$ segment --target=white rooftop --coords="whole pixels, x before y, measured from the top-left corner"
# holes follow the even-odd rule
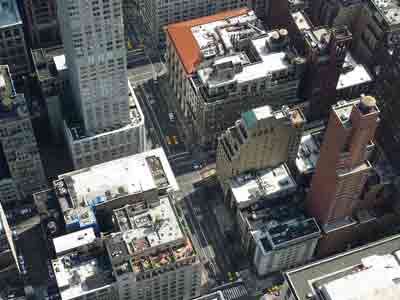
[[[293,19],[294,20],[296,25],[300,31],[307,30],[311,30],[312,28],[308,21],[305,17],[303,13],[304,12],[298,11],[291,14]]]
[[[219,60],[230,61],[234,63],[239,63],[243,66],[243,70],[237,73],[231,78],[229,80],[225,79],[221,79],[215,76],[211,76],[213,71],[213,67],[209,67],[198,70],[198,74],[202,83],[210,88],[219,87],[217,86],[229,84],[234,82],[240,85],[250,81],[260,80],[269,77],[271,73],[286,70],[291,66],[286,58],[287,56],[284,51],[278,52],[272,52],[267,49],[266,43],[271,37],[272,33],[271,32],[264,36],[256,39],[252,39],[251,43],[256,52],[260,55],[261,59],[259,62],[250,64],[249,59],[245,53],[240,52],[230,56],[215,60],[216,65],[223,62]]]
[[[13,26],[20,23],[22,24],[22,19],[21,19],[16,0],[0,0],[0,28],[3,27]]]
[[[315,169],[320,153],[320,147],[315,139],[315,135],[311,133],[302,136],[297,155],[296,160],[296,166],[300,173],[303,174],[311,172]],[[320,135],[322,136],[322,132]]]
[[[372,82],[372,77],[369,73],[365,66],[356,62],[349,52],[346,55],[344,65],[346,69],[346,65],[350,70],[341,74],[339,78],[337,86],[337,90],[346,88],[368,82]]]
[[[266,45],[271,41],[271,37],[276,35],[279,31],[272,31],[267,33],[260,25],[256,16],[252,10],[246,14],[196,26],[191,28],[192,33],[202,54],[203,61],[212,62],[204,65],[199,65],[197,73],[202,84],[210,88],[214,88],[232,83],[241,84],[251,81],[267,78],[273,73],[289,69],[291,65],[286,56],[286,48],[282,47],[271,50]],[[215,70],[219,65],[223,71],[224,67],[229,68],[229,63],[237,69],[232,76],[228,78],[223,76],[215,75]],[[248,37],[250,41],[250,50],[239,48],[235,45]]]
[[[113,280],[107,273],[107,271],[102,268],[101,263],[98,259],[94,258],[81,262],[77,263],[73,261],[75,259],[70,256],[66,255],[52,261],[53,268],[62,300],[76,299],[90,293],[104,289],[109,287]]]
[[[74,249],[76,249],[92,243],[96,240],[96,237],[93,228],[88,228],[82,230],[61,236],[53,239],[53,243],[55,248],[56,254],[65,253]]]
[[[362,259],[363,269],[327,283],[322,286],[322,291],[326,299],[327,300],[398,300],[400,297],[400,267],[395,257],[391,255],[379,256],[375,255]]]
[[[271,117],[272,115],[273,117],[273,111],[271,107],[272,106],[266,105],[264,106],[258,107],[254,109],[253,108],[253,112],[255,116],[257,119],[258,120],[266,119]]]
[[[148,249],[173,242],[177,240],[182,240],[185,238],[183,233],[181,230],[174,212],[172,208],[168,197],[160,198],[160,204],[146,211],[131,218],[131,221],[134,225],[136,227],[123,233],[123,239],[132,253],[134,254],[135,250],[129,247],[131,243],[145,238],[149,245]]]
[[[148,162],[147,158],[155,157],[160,160],[162,168],[155,171],[163,171],[168,181],[168,188],[174,190],[178,190],[178,185],[165,153],[162,148],[157,148],[152,150],[97,165],[91,167],[68,173],[59,176],[60,179],[64,179],[68,188],[70,195],[74,198],[75,206],[86,206],[99,197],[103,199],[113,199],[121,195],[126,195],[138,193],[158,188],[157,183],[157,179],[153,177],[151,167]]]
[[[283,164],[273,169],[267,169],[258,171],[254,174],[247,173],[233,178],[230,181],[230,185],[236,204],[240,208],[247,207],[257,201],[261,197],[272,198],[286,192],[296,189],[297,185],[285,164]]]
[[[62,71],[67,69],[66,60],[65,55],[58,55],[53,57],[53,60],[55,64],[57,71]]]

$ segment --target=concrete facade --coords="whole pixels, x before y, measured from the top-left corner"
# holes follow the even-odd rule
[[[273,110],[268,106],[263,106],[242,114],[242,118],[236,122],[234,126],[230,128],[218,138],[217,158],[216,165],[218,175],[220,182],[224,182],[228,178],[232,177],[251,170],[258,170],[277,166],[280,164],[288,162],[292,166],[296,158],[301,137],[304,125],[306,121],[300,109],[291,109],[284,107],[280,110]]]
[[[29,111],[23,94],[17,94],[14,89],[13,83],[7,66],[0,66],[0,96],[1,104],[0,113],[1,117],[0,122],[0,141],[8,175],[14,182],[21,197],[27,197],[43,188],[47,187],[47,179],[44,172],[43,167],[31,122]]]
[[[61,39],[59,29],[57,15],[56,0],[23,0],[23,3],[25,14],[27,21],[26,25],[27,29],[30,34],[29,36],[31,45],[31,47],[35,49],[39,48],[52,46],[57,45],[61,43]]]
[[[144,151],[146,146],[145,138],[144,117],[127,78],[127,63],[121,0],[115,0],[104,2],[75,0],[75,1],[58,1],[58,14],[64,43],[66,62],[70,76],[69,80],[74,94],[75,106],[79,117],[65,124],[65,135],[74,165],[76,169],[92,165]]]
[[[13,79],[20,81],[23,75],[30,73],[31,67],[29,56],[25,41],[23,24],[16,0],[2,0],[0,3],[1,7],[0,12],[0,65],[8,65]]]
[[[180,108],[191,131],[189,134],[194,142],[211,149],[216,149],[218,135],[240,118],[240,114],[256,107],[268,104],[274,107],[280,107],[284,104],[296,102],[299,83],[305,67],[305,59],[298,55],[289,42],[288,33],[285,29],[266,32],[260,27],[259,22],[253,11],[243,9],[228,12],[167,26],[167,61],[170,83],[178,100]],[[238,22],[237,28],[231,32],[224,29],[234,22]],[[202,38],[202,31],[209,33],[207,39]]]

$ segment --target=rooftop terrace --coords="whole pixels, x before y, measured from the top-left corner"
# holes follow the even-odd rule
[[[74,299],[76,297],[82,296],[87,293],[108,288],[114,281],[114,279],[111,273],[111,268],[107,259],[107,257],[83,257],[78,255],[78,253],[70,253],[70,254],[60,257],[52,261],[53,268],[62,300]]]
[[[122,274],[126,272],[132,272],[137,274],[162,268],[168,265],[177,263],[186,260],[194,255],[194,251],[191,243],[186,237],[179,224],[176,216],[168,197],[160,198],[160,203],[154,207],[146,208],[128,206],[114,211],[114,219],[118,226],[122,231],[113,235],[107,243],[107,249],[114,268],[117,274]]]
[[[398,260],[395,265],[393,258],[386,260],[383,256],[390,254],[398,255],[400,247],[400,235],[395,235],[353,250],[291,270],[285,273],[286,278],[290,284],[295,300],[305,300],[319,292],[319,287],[341,278],[344,279],[331,285],[326,285],[326,291],[333,294],[331,300],[349,300],[348,296],[359,297],[366,300],[394,299],[398,299],[398,289],[394,288],[396,291],[394,298],[384,290],[390,289],[397,284],[398,273],[399,271]],[[369,272],[357,275],[357,273],[365,271],[370,268]],[[338,295],[336,291],[340,291]]]
[[[257,171],[255,172],[251,172],[235,177],[230,180],[230,187],[237,206],[240,208],[244,208],[249,206],[256,202],[261,198],[270,199],[282,196],[292,192],[296,190],[297,185],[291,175],[289,170],[285,164],[283,164],[275,168]]]
[[[3,27],[13,26],[17,24],[22,24],[22,20],[19,12],[18,7],[16,0],[0,0],[0,29]]]
[[[162,148],[158,148],[149,151],[104,163],[87,168],[60,175],[58,180],[54,183],[61,207],[63,211],[74,208],[89,206],[95,206],[124,196],[141,193],[146,191],[155,190],[166,191],[167,189],[178,190],[178,185],[175,178],[166,156]]]

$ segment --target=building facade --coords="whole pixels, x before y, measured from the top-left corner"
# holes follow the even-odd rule
[[[263,106],[244,113],[243,112],[241,120],[236,121],[235,125],[229,128],[218,138],[217,159],[216,163],[218,176],[220,181],[224,182],[226,178],[232,177],[248,171],[275,167],[283,163],[293,164],[296,158],[300,141],[305,123],[305,119],[300,108],[289,109],[288,107],[284,107],[280,110],[274,110],[269,106]]]
[[[121,231],[106,241],[107,249],[116,278],[119,294],[119,299],[135,300],[144,299],[183,299],[187,300],[200,295],[202,266],[190,240],[181,229],[174,211],[168,197],[161,197],[158,203],[154,203],[149,207],[126,206],[120,209],[114,210],[114,221]]]
[[[57,15],[56,0],[23,0],[23,6],[25,14],[27,31],[31,34],[29,35],[31,47],[35,49],[57,45],[61,44]]]
[[[75,1],[58,1],[58,13],[65,51],[66,61],[70,76],[69,80],[74,93],[75,105],[79,117],[75,119],[65,126],[65,133],[75,168],[80,168],[109,160],[144,151],[145,147],[144,120],[138,104],[133,98],[127,79],[127,63],[121,0],[114,0],[105,2],[73,0]]]
[[[23,24],[16,0],[2,0],[0,3],[1,8],[0,11],[0,65],[8,65],[12,76],[19,83],[22,78],[22,76],[28,74],[31,70],[31,66],[28,52],[25,41]]]
[[[142,11],[143,21],[146,29],[149,34],[150,41],[154,46],[163,48],[165,45],[165,34],[163,28],[168,25],[183,21],[185,21],[216,14],[220,12],[231,10],[243,7],[249,7],[251,0],[224,0],[211,2],[207,0],[189,1],[177,0],[160,2],[156,0],[148,0],[142,2]]]
[[[259,276],[264,276],[270,273],[287,269],[293,266],[297,266],[309,261],[313,256],[320,234],[320,230],[314,218],[307,217],[301,199],[294,196],[297,186],[287,166],[283,164],[273,168],[244,173],[230,179],[225,191],[225,200],[235,214],[241,246],[253,264]]]
[[[291,15],[292,19],[291,26],[293,38],[298,48],[307,57],[307,70],[303,78],[301,90],[301,95],[304,100],[309,102],[309,107],[306,113],[306,117],[311,121],[313,121],[328,117],[330,106],[336,102],[336,96],[339,79],[343,71],[343,65],[352,40],[352,35],[346,27],[336,27],[332,28],[326,27],[315,27],[303,12],[296,12]]]
[[[299,83],[305,67],[305,59],[297,54],[296,50],[291,47],[286,29],[276,30],[268,32],[263,30],[254,12],[247,9],[241,9],[167,26],[167,61],[170,83],[178,100],[178,104],[187,124],[188,131],[187,136],[191,137],[194,142],[211,149],[216,149],[218,135],[240,118],[240,114],[253,108],[268,104],[274,107],[280,107],[284,104],[296,102]]]
[[[358,205],[363,188],[372,166],[367,159],[368,150],[375,146],[372,142],[379,120],[379,110],[376,104],[376,100],[371,96],[364,96],[354,101],[343,101],[333,106],[321,150],[315,173],[312,179],[311,186],[307,199],[307,206],[311,215],[315,216],[318,221],[325,225],[351,216]]]
[[[8,223],[5,212],[1,204],[0,205],[0,284],[14,279],[18,276],[19,270],[16,248],[14,243],[13,238],[12,232]]]
[[[9,174],[9,178],[13,180],[20,197],[28,197],[33,193],[47,187],[47,179],[45,175],[32,125],[28,108],[23,94],[19,94],[15,92],[12,80],[7,66],[0,66],[0,91],[1,109],[0,128],[1,132],[0,141],[4,156],[5,164]],[[6,186],[12,187],[14,184]]]

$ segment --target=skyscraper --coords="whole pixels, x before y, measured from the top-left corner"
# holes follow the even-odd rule
[[[268,105],[253,109],[242,114],[242,118],[235,123],[235,125],[227,129],[218,139],[217,157],[216,164],[219,178],[223,183],[226,179],[251,170],[256,170],[274,167],[287,162],[291,165],[295,161],[305,122],[301,109],[297,108],[290,109],[284,106],[279,110],[274,110]]]
[[[0,194],[3,196],[8,195],[0,200],[4,202],[11,202],[17,200],[22,197],[30,196],[33,192],[39,191],[47,186],[47,182],[33,130],[30,118],[30,114],[23,94],[19,94],[15,92],[13,82],[7,66],[0,66],[0,133],[1,153],[4,154],[2,165],[2,177]],[[11,179],[5,184],[4,178]]]
[[[324,225],[352,215],[359,201],[360,195],[372,166],[366,158],[368,151],[374,145],[372,142],[379,120],[379,110],[376,104],[375,98],[371,96],[361,96],[361,98],[353,101],[341,101],[334,105],[331,112],[327,130],[325,135],[315,173],[312,179],[311,186],[307,201],[307,206],[310,214],[317,218]]]
[[[131,97],[133,90],[129,90],[127,77],[126,54],[121,0],[85,1],[87,0],[58,0],[58,13],[61,31],[65,49],[66,61],[69,70],[71,86],[79,119],[83,126],[75,124],[70,126],[68,134],[70,141],[70,146],[75,168],[80,168],[107,161],[138,152],[144,151],[145,140],[143,115],[137,103],[135,98]],[[85,152],[83,157],[81,152]]]

